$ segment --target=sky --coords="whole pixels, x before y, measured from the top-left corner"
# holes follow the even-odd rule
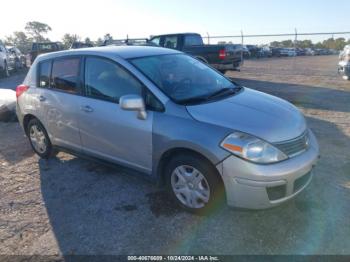
[[[238,35],[242,30],[244,34],[258,34],[291,33],[297,28],[298,32],[317,32],[350,31],[349,13],[350,9],[350,0],[327,1],[323,0],[306,1],[298,0],[251,0],[247,1],[223,0],[131,0],[124,1],[120,0],[100,0],[96,1],[82,0],[61,0],[57,1],[43,0],[16,0],[12,1],[2,1],[1,10],[9,10],[2,13],[0,17],[0,40],[14,31],[23,31],[26,23],[30,21],[38,21],[46,23],[53,29],[47,36],[54,41],[59,41],[65,33],[76,34],[83,38],[90,37],[93,41],[109,32],[115,39],[124,38],[128,35],[132,38],[168,33],[185,32],[197,32],[204,36],[208,33],[212,35]],[[246,38],[245,43],[259,42],[260,43],[287,39],[283,38],[268,38],[250,39]],[[314,41],[322,40],[326,37],[313,37]],[[227,39],[240,43],[240,39]],[[298,37],[299,40],[312,37]],[[350,38],[350,35],[342,35],[346,38]]]

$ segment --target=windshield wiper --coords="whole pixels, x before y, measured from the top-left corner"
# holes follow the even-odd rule
[[[223,88],[216,91],[212,93],[208,96],[207,95],[207,99],[210,99],[225,95],[230,95],[235,93],[239,91],[241,89],[237,87],[235,88],[229,87],[231,88]]]
[[[240,91],[243,88],[240,86],[235,86],[237,87],[223,88],[218,90],[210,94],[205,96],[201,96],[189,98],[178,101],[178,103],[185,105],[189,104],[193,104],[205,102],[218,97],[225,95],[232,95]]]

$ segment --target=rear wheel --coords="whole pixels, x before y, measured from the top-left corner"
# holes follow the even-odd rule
[[[4,63],[4,67],[2,72],[1,72],[3,77],[9,77],[10,76],[9,71],[6,60]]]
[[[49,138],[47,133],[40,121],[34,118],[30,120],[27,126],[27,134],[31,145],[36,154],[38,154],[41,158],[45,158],[46,159],[50,157],[52,152],[52,145]]]
[[[204,214],[213,209],[214,208],[221,207],[224,201],[224,192],[222,183],[216,170],[206,159],[190,154],[175,157],[171,159],[166,168],[167,182],[167,186],[170,193],[175,202],[187,211],[198,214]]]
[[[17,59],[15,63],[15,70],[16,72],[21,69],[21,64],[19,60]]]

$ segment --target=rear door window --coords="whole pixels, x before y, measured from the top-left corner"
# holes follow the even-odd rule
[[[70,93],[79,93],[80,81],[80,57],[74,57],[72,58],[68,58],[58,59],[53,61],[52,69],[51,82],[51,87],[58,90],[63,91]]]
[[[39,81],[38,86],[44,88],[48,88],[50,84],[50,80],[51,68],[52,61],[50,60],[42,62],[39,65],[39,71],[38,75]]]
[[[165,36],[164,41],[164,47],[166,48],[177,49],[178,47],[178,36]]]
[[[58,50],[58,48],[57,44],[49,43],[44,43],[42,44],[41,44],[38,46],[40,51],[54,51]]]

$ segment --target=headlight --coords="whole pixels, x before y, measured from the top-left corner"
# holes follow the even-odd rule
[[[284,160],[288,158],[285,154],[275,147],[268,143],[262,140],[251,135],[240,132],[234,132],[225,138],[220,145],[221,147],[238,156],[244,159],[257,163],[273,163],[278,162]]]

